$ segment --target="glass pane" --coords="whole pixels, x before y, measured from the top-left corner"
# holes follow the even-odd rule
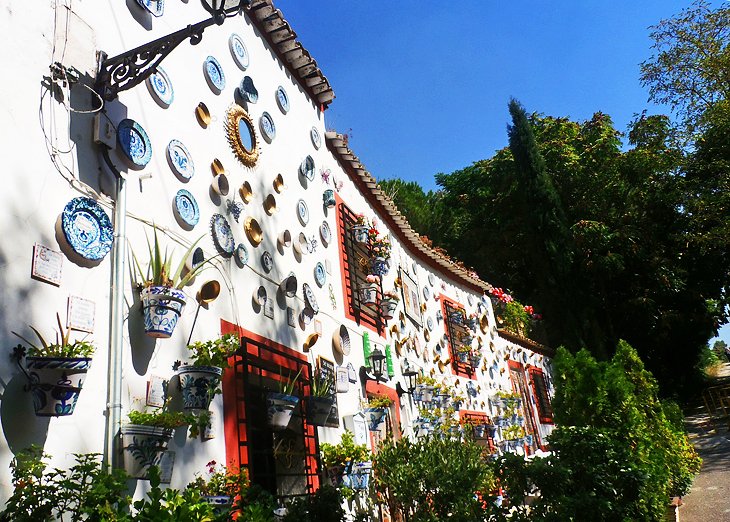
[[[239,122],[239,137],[241,144],[246,151],[247,152],[252,152],[254,147],[254,138],[252,134],[251,130],[246,119],[240,117]]]

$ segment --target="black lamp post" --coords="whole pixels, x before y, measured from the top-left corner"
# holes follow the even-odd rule
[[[107,57],[105,53],[101,53],[101,61],[94,90],[105,100],[110,101],[116,99],[118,93],[129,89],[139,84],[156,71],[157,66],[181,43],[189,38],[192,45],[199,43],[202,39],[202,33],[209,25],[222,25],[227,17],[234,16],[241,12],[244,7],[250,6],[250,0],[201,0],[203,7],[211,14],[211,18],[192,25],[126,52],[111,58]]]

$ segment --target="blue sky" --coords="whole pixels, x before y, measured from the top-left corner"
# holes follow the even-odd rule
[[[663,113],[667,110],[648,103],[648,91],[639,84],[639,64],[652,55],[649,27],[691,5],[689,1],[647,0],[613,0],[609,2],[577,0],[530,1],[462,0],[457,2],[400,0],[393,2],[366,2],[351,0],[274,0],[330,82],[337,96],[325,114],[327,128],[351,135],[350,147],[377,179],[396,177],[419,182],[425,189],[435,189],[434,174],[452,172],[491,155],[506,145],[507,105],[511,96],[517,98],[528,110],[585,121],[597,110],[609,114],[619,130],[624,130],[636,112]],[[723,338],[730,343],[730,328],[725,328]]]

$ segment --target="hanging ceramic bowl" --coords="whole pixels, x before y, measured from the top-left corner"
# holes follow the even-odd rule
[[[211,121],[211,117],[210,112],[205,103],[201,102],[196,106],[195,112],[196,118],[201,127],[205,128],[209,125]]]
[[[334,350],[344,356],[349,356],[351,348],[351,343],[350,339],[349,332],[346,326],[340,325],[339,329],[336,330],[333,335],[333,346]]]
[[[111,249],[113,241],[113,226],[107,214],[97,202],[90,198],[84,197],[78,197],[71,200],[65,207],[61,215],[60,222],[64,238],[70,247],[79,255],[85,259],[96,261],[103,259]]]
[[[309,155],[301,162],[299,169],[300,174],[308,180],[313,182],[315,174],[315,166],[314,159]]]
[[[273,256],[267,251],[265,251],[262,255],[261,259],[262,265],[266,273],[270,273],[273,268],[274,262]]]
[[[117,125],[117,141],[120,147],[123,157],[130,168],[138,170],[143,168],[150,162],[152,155],[152,149],[149,137],[140,124],[133,120],[129,119],[124,119]]]
[[[243,243],[239,243],[236,248],[235,253],[236,262],[237,261],[241,267],[245,266],[248,261],[249,254],[244,244]]]
[[[189,191],[182,189],[177,192],[173,202],[173,209],[178,223],[184,228],[190,230],[196,226],[199,221],[200,215],[198,205],[193,195]]]
[[[268,215],[273,215],[277,210],[277,206],[275,197],[271,194],[268,194],[263,203],[263,207],[265,211]]]
[[[267,293],[266,289],[262,286],[254,291],[253,298],[254,302],[260,306],[264,306],[266,302],[267,297]]]
[[[204,74],[207,82],[211,90],[216,94],[220,94],[225,87],[226,83],[225,76],[221,64],[212,56],[208,56],[203,63]]]
[[[249,54],[242,38],[237,33],[232,33],[229,38],[229,48],[234,61],[241,70],[246,70],[249,65]]]
[[[318,340],[319,338],[319,334],[317,333],[313,333],[308,336],[306,340],[303,344],[303,352],[309,352],[313,346]]]
[[[211,219],[210,225],[214,243],[216,247],[222,255],[229,257],[233,255],[235,248],[235,242],[231,228],[226,218],[220,214],[214,214]]]
[[[297,239],[294,243],[294,248],[299,255],[304,255],[308,253],[308,247],[309,243],[304,233],[301,231],[297,238]]]
[[[244,226],[245,231],[248,238],[252,245],[256,247],[262,242],[264,237],[263,232],[258,222],[252,217],[247,217]]]
[[[259,95],[252,78],[246,75],[239,85],[239,90],[241,95],[248,103],[255,104],[258,100]]]
[[[246,180],[239,189],[239,194],[241,198],[244,203],[249,203],[253,198],[254,194],[251,187],[250,183]]]
[[[309,215],[308,208],[306,202],[302,199],[300,199],[297,204],[297,215],[300,222],[305,227],[309,220]]]
[[[319,312],[319,307],[313,292],[308,284],[304,283],[302,286],[303,290],[304,299],[306,307],[311,308],[315,314]]]
[[[211,163],[211,169],[213,176],[217,176],[221,174],[225,174],[225,169],[222,163],[219,159],[215,158],[214,159]]]
[[[290,104],[288,96],[283,86],[279,86],[276,91],[276,100],[278,105],[280,109],[283,114],[287,114],[290,109]]]
[[[285,279],[280,282],[279,287],[281,291],[285,296],[290,298],[295,296],[297,291],[298,285],[298,281],[296,275],[292,272]]]
[[[324,265],[320,262],[317,262],[314,269],[314,277],[316,283],[320,288],[324,286],[326,279],[326,273]]]
[[[278,193],[282,193],[287,187],[284,182],[283,176],[279,173],[274,179],[273,184],[274,190]]]
[[[292,239],[291,233],[288,229],[283,231],[278,235],[277,240],[280,245],[285,248],[291,247]]]
[[[227,176],[224,174],[219,174],[213,178],[211,185],[214,191],[221,196],[226,196],[229,192],[230,187]]]
[[[199,266],[205,261],[205,257],[203,249],[200,247],[196,247],[188,256],[186,259],[185,266],[188,271],[192,271]]]
[[[174,89],[168,76],[164,70],[158,66],[155,72],[148,77],[145,82],[149,91],[153,98],[161,107],[166,108],[170,106],[174,99]]]

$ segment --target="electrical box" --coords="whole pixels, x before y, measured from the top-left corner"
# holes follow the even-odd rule
[[[114,127],[107,117],[101,113],[97,113],[94,118],[93,131],[93,140],[95,144],[101,144],[106,145],[109,149],[114,150],[116,147],[116,133]]]

